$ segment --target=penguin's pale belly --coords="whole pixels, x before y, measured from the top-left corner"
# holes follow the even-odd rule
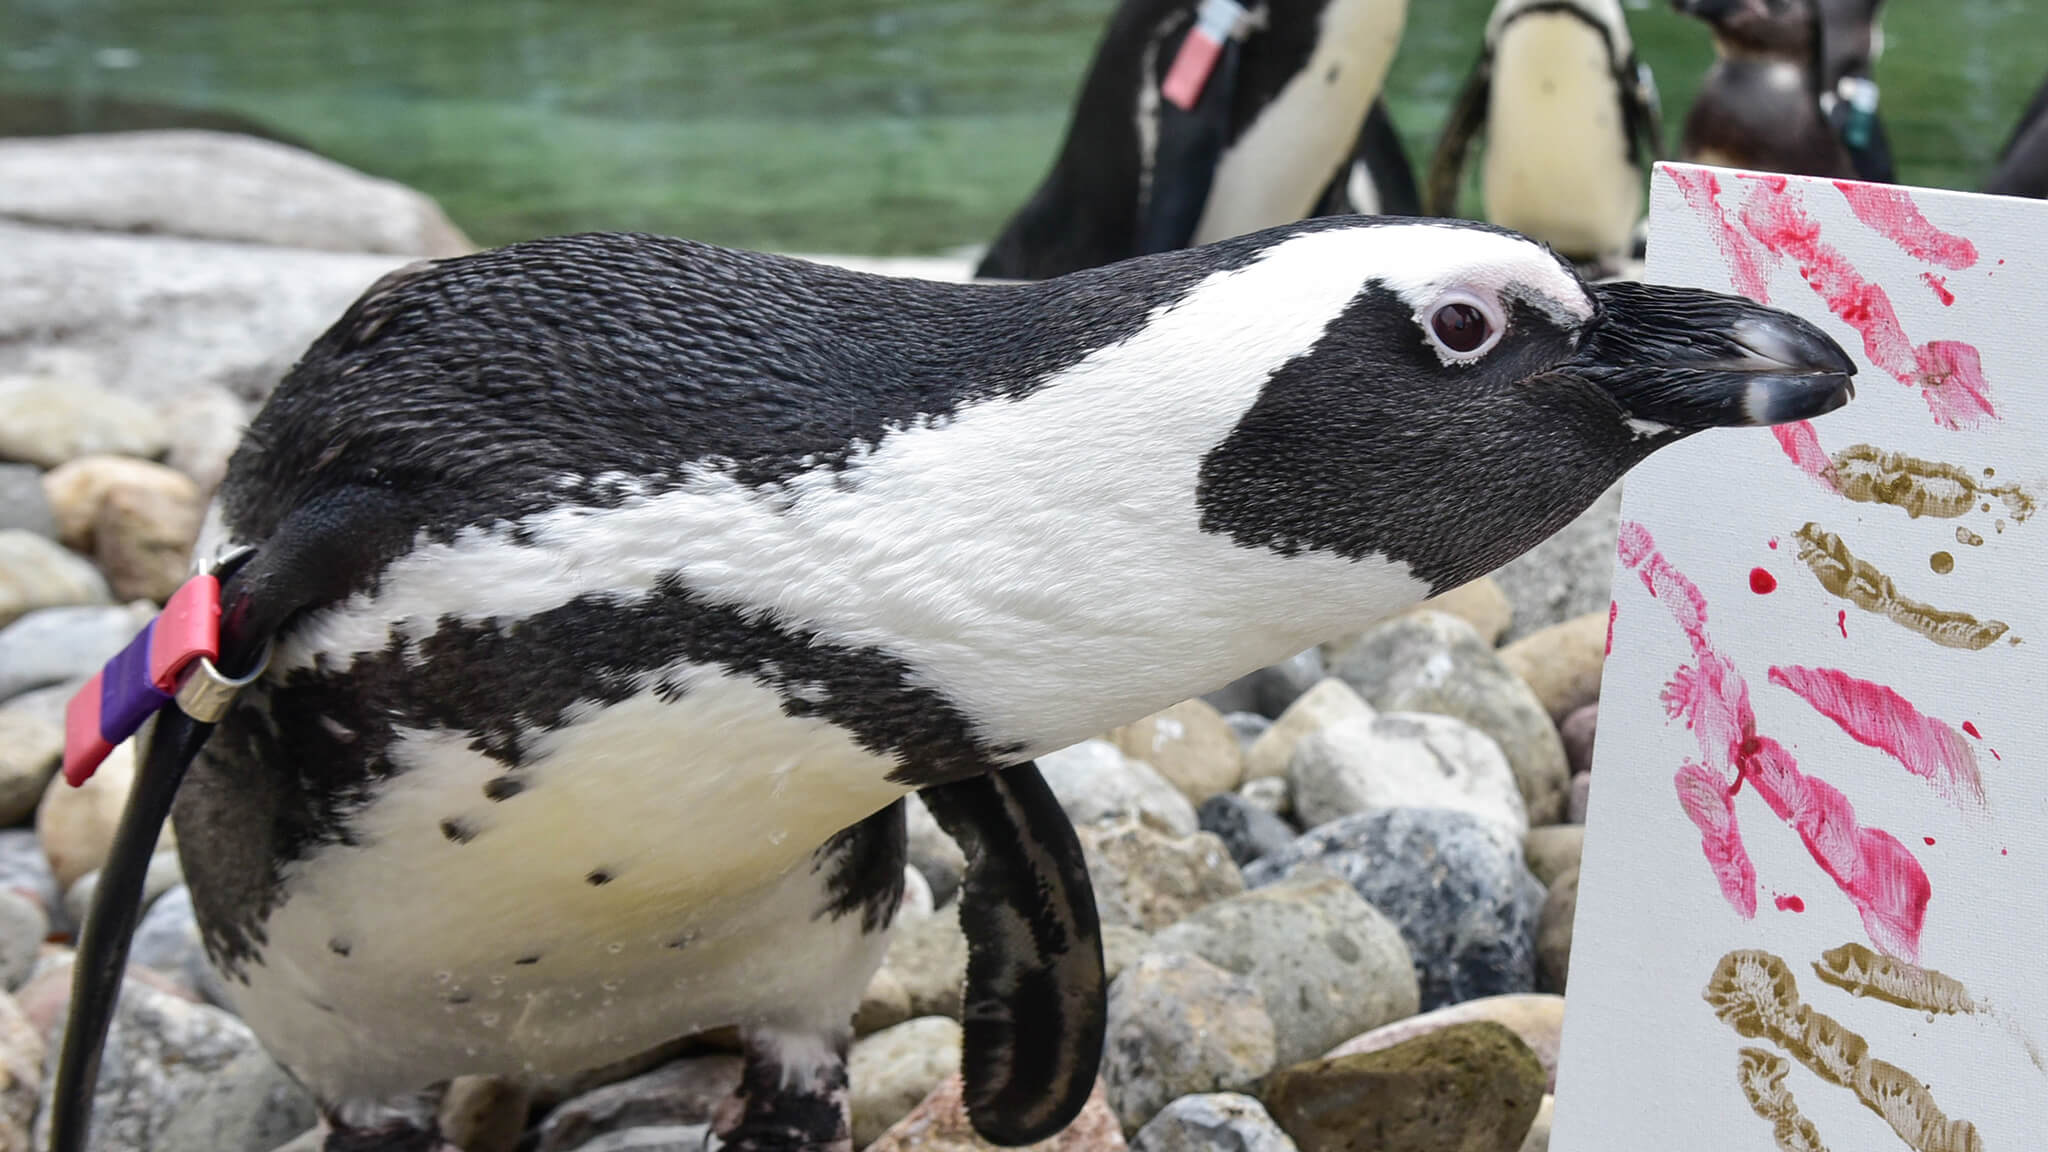
[[[1200,245],[1301,218],[1309,212],[1342,163],[1389,69],[1405,23],[1407,0],[1332,0],[1323,11],[1316,46],[1308,61],[1220,158],[1205,208],[1190,243]]]
[[[406,733],[392,755],[404,768],[351,823],[357,844],[322,846],[286,873],[283,900],[264,923],[267,944],[230,996],[276,1057],[325,1099],[403,1094],[458,1074],[496,1074],[544,1085],[702,1030],[736,1023],[841,1028],[885,947],[886,933],[865,933],[861,913],[831,914],[830,862],[813,857],[818,845],[907,790],[886,780],[894,762],[867,752],[831,723],[785,716],[776,692],[713,669],[664,669],[642,693],[535,737],[519,793],[493,803],[485,789],[505,768],[452,733]],[[677,700],[655,683],[690,678]]]
[[[1631,244],[1643,197],[1641,171],[1630,161],[1627,128],[1622,121],[1621,101],[1605,41],[1596,29],[1567,13],[1530,13],[1517,18],[1496,49],[1483,178],[1486,217],[1493,223],[1530,234],[1578,259],[1626,252]]]

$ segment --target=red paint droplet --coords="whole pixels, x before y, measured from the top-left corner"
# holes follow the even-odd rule
[[[1806,910],[1803,899],[1796,895],[1780,895],[1775,897],[1774,902],[1778,910],[1796,913],[1802,913]]]
[[[1947,288],[1945,278],[1930,272],[1923,272],[1920,277],[1931,289],[1940,303],[1945,307],[1952,306],[1955,301],[1955,294]]]
[[[2007,856],[2009,852],[2005,849],[2001,848],[2000,856]]]
[[[1846,620],[1846,610],[1838,610],[1838,627],[1843,638],[1847,639]]]
[[[1752,591],[1757,594],[1767,594],[1773,592],[1777,586],[1777,582],[1774,576],[1762,567],[1757,567],[1752,569],[1749,575],[1749,584]]]
[[[1990,749],[1988,749],[1996,760],[2002,761],[2002,757],[1994,747]]]
[[[1924,843],[1928,846],[1934,846],[1936,843],[1936,838],[1930,836],[1923,837]]]
[[[1963,731],[1973,738],[1981,739],[1981,734],[1972,721],[1965,721],[1962,725]]]
[[[1609,611],[1605,644],[1605,655],[1611,655],[1613,642],[1613,633],[1618,611],[1618,602],[1611,599]]]
[[[1767,543],[1769,548],[1776,550],[1779,546],[1779,539],[1775,537],[1771,537]]]

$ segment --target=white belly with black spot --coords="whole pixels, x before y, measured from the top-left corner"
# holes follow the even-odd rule
[[[279,1060],[326,1097],[403,1094],[458,1074],[499,1074],[541,1084],[606,1064],[699,1030],[755,1022],[807,1027],[843,1026],[880,958],[887,934],[863,935],[860,914],[826,915],[828,870],[813,872],[813,851],[836,831],[884,807],[906,790],[886,781],[895,761],[868,753],[833,724],[784,716],[775,692],[713,669],[663,670],[690,680],[682,698],[666,701],[651,689],[554,731],[532,733],[521,792],[494,803],[484,787],[506,770],[453,733],[407,735],[393,758],[406,767],[351,823],[360,845],[323,847],[287,871],[284,900],[263,926],[268,939],[246,985],[229,984],[234,1003]]]
[[[1567,13],[1520,15],[1503,35],[1495,56],[1483,170],[1485,214],[1490,222],[1533,236],[1578,259],[1627,253],[1644,199],[1643,175],[1629,160],[1628,132],[1605,41],[1596,30]]]

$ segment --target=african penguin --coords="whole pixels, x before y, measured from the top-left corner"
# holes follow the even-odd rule
[[[1228,0],[1124,0],[1116,9],[1083,81],[1068,130],[1052,169],[991,245],[975,273],[983,278],[1042,279],[1135,256],[1204,243],[1304,218],[1324,202],[1366,132],[1375,156],[1384,158],[1387,137],[1367,122],[1404,27],[1408,0],[1271,0],[1234,9],[1242,15],[1189,108],[1177,103],[1168,87],[1199,18]]]
[[[708,1028],[740,1029],[746,1077],[715,1131],[722,1149],[850,1152],[845,1103],[849,1018],[882,956],[904,872],[903,797],[915,790],[968,849],[964,1076],[974,1125],[1000,1144],[1036,1141],[1068,1123],[1094,1084],[1103,1038],[1103,970],[1092,897],[1075,835],[1031,761],[1481,575],[1551,534],[1649,452],[1705,428],[1810,418],[1847,401],[1853,363],[1813,325],[1734,296],[1629,283],[1589,286],[1543,245],[1478,223],[1351,216],[1309,221],[1027,284],[952,284],[893,279],[656,236],[599,234],[547,239],[403,269],[374,286],[309,349],[255,418],[212,507],[199,555],[242,557],[223,586],[224,669],[269,663],[210,737],[164,712],[143,777],[201,747],[174,805],[179,847],[207,951],[237,1012],[326,1110],[333,1149],[432,1147],[432,1096],[454,1076],[492,1075],[540,1090]],[[90,929],[80,973],[119,973],[121,957]],[[110,870],[145,859],[153,826],[118,846]]]
[[[1855,158],[1831,121],[1823,100],[1826,91],[1821,21],[1814,0],[1672,0],[1675,10],[1701,19],[1712,27],[1717,55],[1688,113],[1679,158],[1690,163],[1847,179],[1861,178]]]
[[[1427,209],[1433,215],[1454,215],[1469,148],[1483,131],[1485,142],[1481,178],[1485,218],[1549,243],[1593,274],[1614,274],[1631,255],[1643,209],[1649,167],[1659,156],[1661,131],[1658,99],[1650,71],[1636,56],[1619,0],[1498,0],[1487,23],[1482,50],[1453,107],[1429,169]]]
[[[2044,80],[2022,112],[2009,139],[2000,153],[1998,166],[1982,188],[1985,193],[2048,199],[2048,80]]]

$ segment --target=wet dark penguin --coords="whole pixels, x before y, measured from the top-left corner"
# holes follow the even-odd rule
[[[1870,137],[1859,153],[1844,140],[1840,127],[1849,123],[1849,110],[1834,87],[1843,79],[1856,80],[1875,51],[1871,24],[1864,23],[1861,56],[1854,36],[1856,3],[1864,3],[1873,22],[1876,8],[1863,0],[1831,4],[1826,22],[1814,0],[1672,0],[1675,10],[1702,20],[1712,27],[1717,55],[1688,114],[1679,156],[1685,162],[1835,178],[1876,179],[1889,175],[1889,154],[1870,151],[1882,147],[1883,133],[1872,108],[1866,124]]]
[[[543,1089],[707,1028],[738,1026],[747,1052],[741,1099],[721,1119],[722,1148],[845,1152],[848,1020],[883,953],[903,874],[902,797],[915,789],[968,849],[965,1081],[976,1127],[1000,1143],[1043,1138],[1073,1117],[1093,1084],[1103,1036],[1101,946],[1079,845],[1031,758],[1124,723],[1486,572],[1547,536],[1651,451],[1700,429],[1814,417],[1848,399],[1851,362],[1806,322],[1730,296],[1626,283],[1589,287],[1542,245],[1478,224],[1343,216],[1017,286],[903,281],[653,236],[591,235],[545,240],[402,270],[374,287],[307,352],[255,419],[223,485],[200,552],[242,556],[223,589],[226,670],[269,664],[212,733],[163,712],[137,795],[159,795],[203,741],[176,803],[179,844],[207,948],[236,1010],[329,1112],[332,1148],[433,1148],[433,1096],[452,1076],[491,1075]],[[103,995],[121,964],[115,936],[92,928],[79,966],[82,991]],[[107,870],[139,869],[156,828],[138,817]],[[58,1128],[78,1136],[76,1041]],[[106,882],[94,924],[122,924],[121,885]]]
[[[1498,0],[1487,23],[1482,50],[1453,107],[1429,170],[1427,208],[1434,215],[1454,215],[1470,148],[1482,134],[1485,140],[1481,177],[1485,218],[1548,243],[1596,274],[1616,274],[1633,252],[1649,169],[1661,152],[1661,119],[1653,78],[1636,56],[1619,0]]]
[[[1321,211],[1398,211],[1416,205],[1413,178],[1379,93],[1404,27],[1408,0],[1273,0],[1245,7],[1246,16],[1210,70],[1193,106],[1184,110],[1161,92],[1203,7],[1193,0],[1124,0],[1115,11],[1083,81],[1061,150],[1040,186],[1001,231],[977,269],[979,277],[1042,279],[1143,254],[1196,245],[1300,219]]]
[[[2000,153],[1998,166],[1982,188],[1985,193],[2048,199],[2048,80],[2044,80],[2022,112],[2009,139]]]

